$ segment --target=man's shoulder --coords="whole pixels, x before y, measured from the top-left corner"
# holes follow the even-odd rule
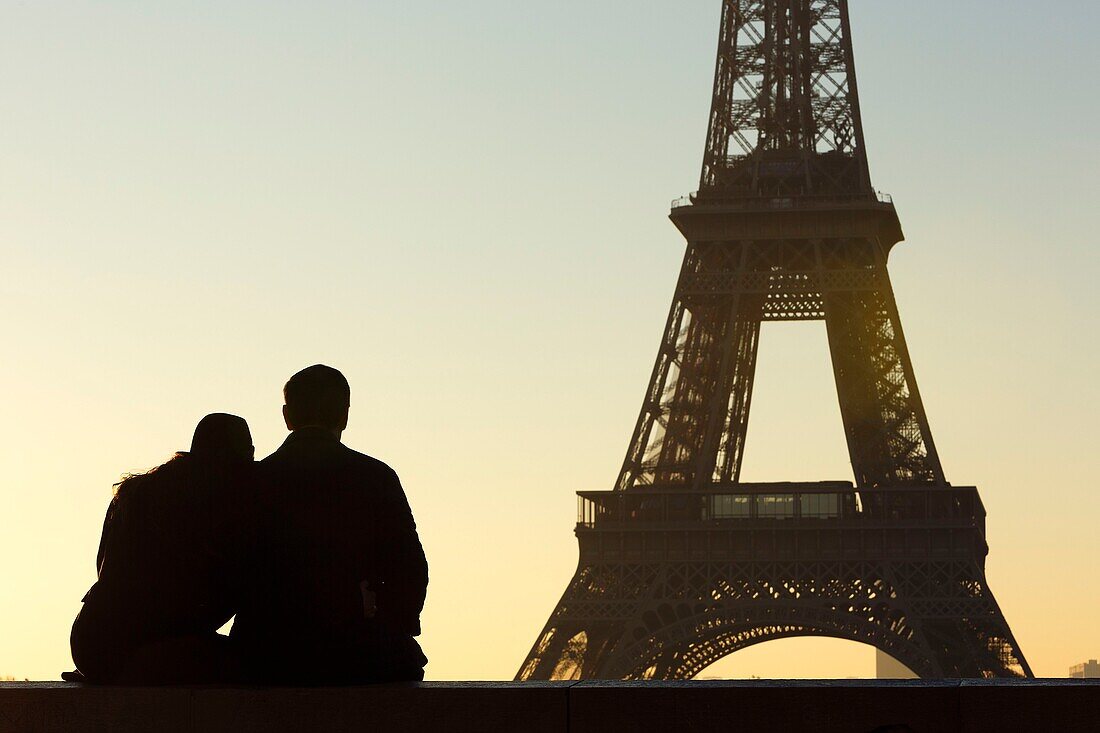
[[[326,464],[330,468],[342,472],[349,472],[382,480],[398,482],[398,478],[394,469],[381,460],[355,450],[342,443],[334,441],[325,445],[323,451],[310,451],[305,455],[294,447],[285,445],[257,463],[257,475],[262,476],[280,472],[289,465],[306,463],[311,465]]]
[[[355,450],[341,443],[343,457],[356,471],[373,475],[380,479],[398,481],[397,473],[386,463],[378,459]]]

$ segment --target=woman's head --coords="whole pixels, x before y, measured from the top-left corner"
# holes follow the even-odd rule
[[[206,416],[197,424],[192,441],[190,455],[199,460],[212,460],[222,462],[251,462],[254,458],[254,447],[247,422],[242,417],[221,413],[214,413]]]
[[[192,486],[197,479],[206,484],[219,484],[236,476],[254,461],[254,448],[247,423],[243,418],[221,413],[206,415],[198,424],[195,430],[190,452],[178,452],[165,463],[144,473],[126,475],[115,487],[116,499],[137,491],[144,493],[148,488],[158,486],[172,493],[175,487]]]

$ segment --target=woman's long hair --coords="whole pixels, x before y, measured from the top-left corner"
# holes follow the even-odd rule
[[[174,455],[166,462],[143,473],[127,474],[113,486],[114,495],[109,506],[97,565],[102,565],[105,551],[118,540],[130,547],[145,546],[174,546],[179,550],[202,555],[212,527],[219,516],[229,509],[247,478],[246,473],[251,463],[240,460],[216,460],[181,452]],[[142,561],[130,555],[130,561]]]
[[[113,485],[113,495],[116,500],[121,496],[129,496],[130,492],[138,490],[143,486],[155,480],[157,476],[164,476],[169,473],[173,473],[181,467],[180,463],[188,458],[189,454],[184,452],[177,452],[164,463],[160,465],[141,473],[128,473],[123,475],[118,482]]]
[[[188,563],[186,556],[201,556],[209,546],[217,527],[240,496],[252,463],[254,451],[247,422],[238,416],[216,413],[204,417],[196,428],[190,452],[178,452],[164,463],[143,473],[126,475],[113,487],[114,495],[108,510],[97,564],[102,572],[105,552],[115,552],[126,558],[124,562],[139,573],[142,565],[155,559],[142,557],[142,553],[169,554],[181,563]]]
[[[135,501],[141,502],[144,493],[156,492],[156,496],[148,497],[153,501],[166,502],[170,505],[178,502],[213,501],[219,498],[210,494],[240,479],[242,471],[252,463],[254,450],[247,422],[238,416],[221,413],[214,413],[204,417],[196,426],[190,452],[177,452],[166,462],[143,473],[126,475],[112,487],[114,495],[108,513],[108,523],[119,508]]]

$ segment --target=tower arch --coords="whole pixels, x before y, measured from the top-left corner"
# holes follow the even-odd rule
[[[829,638],[859,643],[886,653],[922,677],[936,677],[937,667],[928,650],[919,643],[917,635],[909,632],[901,625],[860,618],[845,609],[823,612],[819,609],[775,606],[723,613],[700,614],[645,635],[616,654],[617,660],[601,676],[617,679],[645,679],[690,680],[719,661],[742,650],[777,640],[808,637]]]

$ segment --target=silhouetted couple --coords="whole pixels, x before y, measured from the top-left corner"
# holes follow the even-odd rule
[[[241,418],[223,414],[208,415],[197,425],[191,449],[148,473],[123,479],[107,512],[97,559],[98,579],[86,596],[72,631],[71,646],[76,667],[90,682],[141,684],[244,682],[267,684],[328,684],[422,679],[426,659],[416,641],[428,578],[427,566],[410,509],[396,473],[385,464],[342,445],[339,439],[349,420],[350,388],[340,371],[319,364],[297,373],[285,384],[283,413],[290,435],[275,453],[256,464],[248,424]],[[228,638],[215,632],[235,615]]]

